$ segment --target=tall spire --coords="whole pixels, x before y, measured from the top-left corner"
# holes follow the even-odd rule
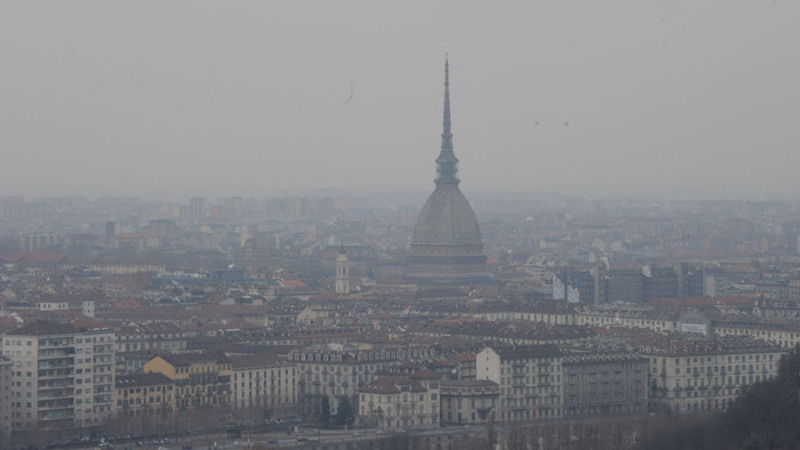
[[[446,55],[445,68],[445,82],[444,105],[443,124],[442,145],[442,149],[448,148],[452,150],[451,116],[450,108],[449,87],[449,59]]]
[[[449,184],[459,185],[457,162],[459,160],[454,156],[453,145],[453,139],[451,129],[451,118],[449,88],[449,59],[446,55],[445,66],[445,86],[444,101],[443,128],[441,148],[440,154],[436,160],[437,166],[437,177],[435,181],[436,185]]]

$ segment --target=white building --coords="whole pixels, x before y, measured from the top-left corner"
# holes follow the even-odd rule
[[[249,354],[247,355],[232,355],[228,357],[232,363],[233,373],[231,381],[231,390],[234,409],[257,409],[264,410],[271,416],[279,417],[294,414],[297,404],[297,364],[273,354]]]
[[[531,346],[500,346],[487,348],[478,353],[476,360],[476,378],[491,380],[499,385],[499,404],[497,410],[496,419],[502,421],[562,418],[562,384],[561,365],[563,356],[555,345],[533,345]]]
[[[298,365],[298,389],[299,401],[305,408],[310,409],[324,397],[328,397],[330,404],[330,414],[335,415],[338,409],[338,399],[343,396],[355,400],[360,387],[371,383],[378,377],[378,373],[407,360],[421,360],[430,359],[435,351],[425,348],[394,348],[362,350],[349,345],[329,344],[310,347],[292,352],[289,356],[290,360]]]
[[[79,329],[71,325],[41,321],[37,321],[23,326],[1,337],[3,354],[12,361],[12,387],[11,409],[12,431],[25,431],[67,429],[100,424],[113,414],[114,360],[114,333],[105,329]]]
[[[393,375],[381,377],[370,384],[359,389],[359,421],[368,424],[373,424],[381,428],[392,428],[414,426],[430,426],[439,424],[440,410],[440,375],[428,370],[405,375]]]
[[[651,410],[670,410],[682,413],[725,410],[740,393],[743,388],[757,382],[770,380],[776,376],[780,359],[788,350],[776,345],[741,336],[707,339],[679,334],[653,342],[640,349],[642,356],[649,358],[649,402]]]

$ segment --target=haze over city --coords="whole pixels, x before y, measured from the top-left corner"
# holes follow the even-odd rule
[[[554,192],[598,196],[661,196],[686,198],[795,199],[800,183],[795,173],[800,97],[796,84],[800,71],[795,55],[800,7],[797,2],[612,2],[504,2],[288,2],[5,2],[0,9],[0,150],[0,193],[8,195],[274,195],[277,191],[313,189],[430,191],[441,134],[442,72],[445,55],[450,57],[454,141],[465,192]]]

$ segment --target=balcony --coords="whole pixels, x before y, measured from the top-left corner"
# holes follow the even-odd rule
[[[74,374],[72,369],[65,369],[61,370],[39,370],[39,380],[49,380],[69,378],[73,378]]]
[[[74,408],[73,404],[72,399],[63,399],[61,400],[40,400],[38,403],[38,409],[40,413],[47,412],[56,412],[61,410],[66,411],[72,412]]]
[[[47,351],[40,351],[37,356],[37,360],[64,359],[70,359],[70,360],[74,357],[75,353],[73,348],[64,349]]]
[[[40,389],[38,397],[41,400],[52,400],[70,398],[70,399],[74,397],[74,390],[71,388],[66,389],[60,388],[55,388],[51,390],[42,390]]]

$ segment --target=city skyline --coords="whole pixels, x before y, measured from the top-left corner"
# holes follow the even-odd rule
[[[80,2],[8,3],[0,20],[0,53],[8,68],[0,74],[0,141],[4,163],[0,169],[0,195],[48,196],[61,195],[235,195],[267,197],[283,191],[429,191],[439,139],[440,64],[447,52],[457,75],[452,80],[454,128],[466,193],[544,192],[591,196],[796,200],[800,185],[794,174],[794,147],[800,132],[791,122],[800,110],[800,95],[793,85],[800,69],[790,56],[798,32],[792,20],[800,6],[785,2],[761,3],[733,2],[722,8],[688,2],[633,6],[617,1],[600,5],[463,5],[452,2],[367,5],[356,2],[294,4],[290,2],[221,4],[213,2],[121,5]]]

